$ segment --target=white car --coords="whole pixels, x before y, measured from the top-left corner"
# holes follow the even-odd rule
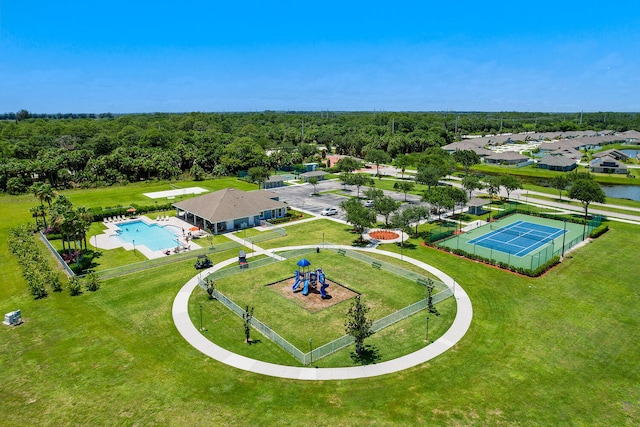
[[[320,213],[321,215],[326,216],[336,215],[338,213],[338,209],[334,208],[324,208]]]
[[[367,207],[372,207],[374,203],[372,200],[368,200],[364,202],[364,206]]]

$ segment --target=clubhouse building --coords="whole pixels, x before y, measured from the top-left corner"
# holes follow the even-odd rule
[[[202,229],[211,231],[216,234],[260,225],[263,220],[285,217],[287,210],[287,206],[284,202],[280,202],[277,194],[267,190],[246,192],[236,189],[228,188],[171,204],[176,208],[178,216],[187,222]]]

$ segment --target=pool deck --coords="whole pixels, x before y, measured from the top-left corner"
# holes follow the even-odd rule
[[[102,222],[107,228],[100,234],[91,237],[90,243],[98,249],[114,249],[122,247],[126,250],[134,250],[133,244],[123,242],[118,239],[110,238],[117,235],[118,227],[134,221],[142,221],[149,225],[156,224],[163,226],[169,225],[177,227],[186,231],[194,226],[176,217],[170,217],[158,220],[153,220],[145,216],[138,216],[110,222]],[[136,245],[135,250],[141,253],[149,259],[161,258],[167,256],[164,250],[153,251],[143,245]],[[187,242],[183,236],[178,235],[182,248],[189,248],[184,250],[189,250],[202,249],[199,245],[190,240]],[[174,253],[174,248],[170,248],[170,253]]]

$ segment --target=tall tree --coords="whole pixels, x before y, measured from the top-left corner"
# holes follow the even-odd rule
[[[475,165],[480,163],[480,159],[479,155],[475,152],[471,150],[458,150],[453,153],[454,160],[461,164],[465,170],[465,175],[469,175],[469,171],[471,167]]]
[[[398,209],[400,203],[395,201],[394,199],[388,196],[383,196],[373,200],[373,207],[374,211],[381,215],[385,218],[385,226],[388,226],[388,220],[390,215]]]
[[[365,229],[376,223],[376,216],[374,212],[363,206],[357,198],[350,198],[341,203],[340,206],[345,212],[346,221],[354,227],[354,230],[360,234],[360,241],[363,241],[362,235]]]
[[[402,191],[404,194],[404,200],[406,203],[407,199],[407,193],[413,190],[414,186],[414,183],[410,181],[398,181],[400,182],[395,182],[393,188],[398,191]]]
[[[606,196],[600,185],[595,180],[582,178],[574,181],[571,186],[568,194],[569,198],[579,200],[583,205],[585,211],[584,218],[586,223],[588,213],[588,208],[591,202],[604,203],[606,200]]]
[[[407,167],[411,164],[411,157],[405,154],[398,154],[394,160],[393,161],[393,166],[401,170],[402,175],[401,176],[403,179]]]
[[[515,176],[509,174],[505,174],[500,177],[500,185],[505,188],[507,195],[507,201],[509,201],[509,197],[511,192],[517,189],[521,189],[523,188],[521,180]]]
[[[373,183],[372,179],[368,176],[364,174],[358,173],[354,174],[352,174],[351,177],[349,184],[356,186],[357,190],[357,198],[359,198],[359,196],[360,188],[365,185],[372,185]]]
[[[347,319],[345,323],[345,332],[354,338],[356,345],[356,354],[361,355],[363,348],[364,340],[374,334],[372,327],[372,321],[366,317],[369,311],[369,307],[361,300],[360,295],[356,296],[347,313]]]
[[[262,183],[263,189],[265,180],[269,178],[270,174],[269,170],[265,167],[261,166],[249,167],[248,174],[252,182],[257,184],[259,190]]]
[[[462,184],[463,188],[467,191],[470,199],[474,190],[480,190],[484,187],[480,179],[477,175],[466,175],[462,180]]]
[[[379,170],[379,165],[385,163],[389,162],[389,158],[388,154],[384,151],[380,149],[369,149],[365,157],[365,161],[376,164],[376,176],[380,177]]]

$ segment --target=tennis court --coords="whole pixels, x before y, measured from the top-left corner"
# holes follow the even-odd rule
[[[544,225],[531,223],[531,222],[519,220],[471,240],[468,243],[503,252],[520,257],[525,256],[546,244],[563,235],[566,230]]]
[[[473,256],[479,256],[494,262],[506,264],[516,267],[534,270],[555,256],[563,256],[565,252],[583,240],[584,226],[576,223],[516,213],[502,218],[492,223],[475,228],[464,233],[455,235],[438,242],[438,246],[460,251]],[[586,230],[587,234],[593,228],[589,226]]]

